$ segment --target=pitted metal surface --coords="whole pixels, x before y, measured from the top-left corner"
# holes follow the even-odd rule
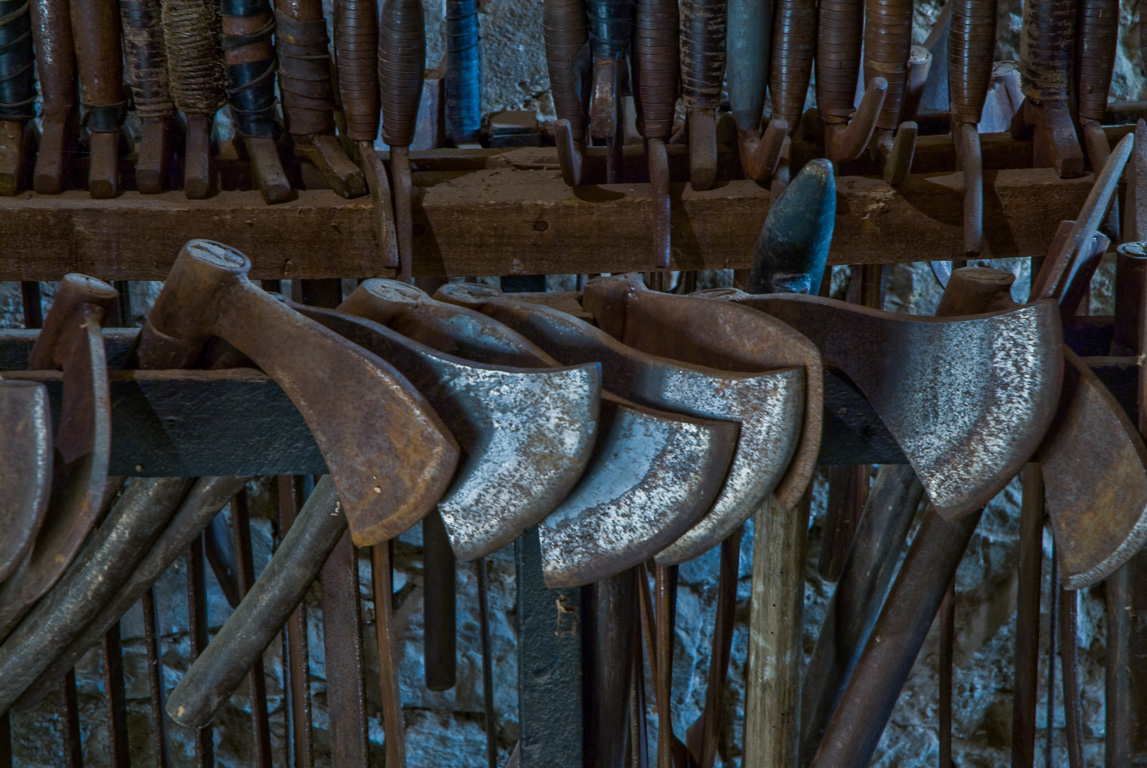
[[[426,396],[464,450],[464,457],[449,488],[438,504],[456,557],[467,562],[508,544],[554,509],[576,484],[589,461],[597,425],[601,376],[596,366],[587,365],[549,370],[514,369],[473,363],[444,354],[402,336],[384,325],[328,310],[295,305],[296,310],[392,363]]]
[[[602,330],[558,310],[515,300],[482,286],[452,285],[441,288],[439,294],[446,300],[473,307],[506,324],[564,363],[600,361],[606,389],[644,405],[703,418],[740,422],[740,438],[728,477],[709,514],[697,523],[699,529],[665,555],[669,563],[686,561],[719,543],[748,518],[782,479],[801,435],[801,415],[805,405],[806,374],[800,367],[762,373],[726,372],[658,357],[630,348]]]
[[[1115,572],[1147,543],[1147,452],[1137,430],[1108,389],[1076,354],[1066,349],[1063,393],[1058,414],[1041,447],[1039,457],[1044,479],[1046,504],[1056,542],[1061,581],[1066,589],[1079,589],[1096,584]]]
[[[732,457],[737,431],[736,424],[668,416],[645,409],[615,409],[612,404],[604,404],[599,449],[585,475],[586,479],[539,527],[545,583],[551,588],[583,585],[620,572],[649,558],[676,539],[708,509],[721,485],[713,479],[722,477]]]
[[[4,527],[4,536],[0,538],[0,577],[6,577],[20,563],[23,554],[31,544],[42,523],[47,509],[52,483],[52,423],[47,391],[43,384],[0,380],[0,423],[4,430],[4,439],[0,441],[0,483],[4,490],[0,495],[0,522]]]
[[[951,520],[985,505],[1013,477],[1034,452],[1051,422],[1059,397],[1062,374],[1062,331],[1054,302],[1042,301],[1010,311],[952,319],[898,315],[816,297],[770,295],[738,299],[743,304],[765,312],[793,326],[818,345],[827,364],[840,368],[867,397],[905,453],[939,512]]]

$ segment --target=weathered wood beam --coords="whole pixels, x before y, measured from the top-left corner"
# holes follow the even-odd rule
[[[377,251],[370,199],[345,200],[327,190],[301,191],[295,201],[268,207],[257,192],[223,192],[208,200],[192,201],[177,192],[146,196],[128,192],[113,200],[94,200],[81,191],[49,196],[30,194],[0,200],[0,275],[9,280],[50,280],[74,270],[109,280],[162,280],[186,239],[205,236],[237,247],[253,259],[252,278],[302,279],[385,276]],[[561,182],[552,149],[528,149],[471,157],[470,170],[437,170],[415,173],[415,274],[419,276],[618,272],[650,269],[651,208],[647,184],[587,185],[572,191]],[[914,175],[895,190],[874,177],[841,177],[838,186],[838,217],[830,262],[837,264],[898,262],[962,258],[962,175],[957,173]],[[749,266],[751,249],[770,205],[770,194],[752,181],[737,180],[700,193],[681,183],[672,185],[674,269],[743,268]],[[1043,255],[1059,220],[1076,216],[1092,179],[1060,180],[1048,168],[985,172],[984,232],[990,257]]]

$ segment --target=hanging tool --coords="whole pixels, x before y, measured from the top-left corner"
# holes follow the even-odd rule
[[[340,96],[345,120],[345,136],[352,142],[372,197],[378,244],[384,268],[398,267],[398,244],[395,229],[395,211],[390,182],[385,166],[374,147],[381,121],[379,87],[378,46],[378,12],[375,0],[337,0],[335,5],[334,46]]]
[[[28,361],[30,370],[63,370],[63,405],[55,445],[53,492],[44,523],[20,566],[0,586],[0,637],[6,637],[36,601],[57,581],[79,550],[103,508],[111,448],[111,405],[102,327],[103,320],[116,301],[117,292],[107,283],[77,274],[67,274],[59,284],[56,297]]]
[[[727,85],[730,108],[738,130],[738,149],[743,170],[748,177],[758,181],[767,181],[775,170],[789,126],[782,118],[773,117],[761,136],[760,129],[769,78],[771,51],[773,0],[728,0],[727,47]]]
[[[785,128],[790,136],[800,124],[811,78],[816,42],[817,9],[815,0],[779,0],[775,13],[769,90],[772,102],[772,121],[784,121],[777,129]],[[779,162],[787,162],[788,142],[783,142]]]
[[[25,123],[34,116],[35,87],[33,69],[34,60],[32,26],[28,0],[4,0],[0,5],[0,196],[13,196],[20,190],[25,172]]]
[[[588,114],[590,136],[606,144],[606,183],[616,183],[620,181],[625,119],[621,90],[625,81],[624,64],[626,51],[633,34],[634,0],[586,0],[588,37],[593,61]]]
[[[119,190],[118,157],[120,132],[126,112],[127,98],[123,88],[122,51],[119,16],[115,4],[96,0],[69,0],[72,28],[83,102],[83,124],[88,130],[90,145],[90,158],[88,186],[91,197],[103,200],[116,196]]]
[[[378,67],[383,117],[382,136],[390,148],[391,171],[394,187],[395,230],[397,234],[398,278],[409,282],[412,274],[413,243],[412,200],[413,194],[409,147],[414,137],[421,94],[426,52],[425,30],[421,0],[387,0],[382,9],[378,49]]]
[[[913,0],[866,0],[864,34],[864,79],[872,84],[876,77],[884,77],[888,86],[870,143],[870,153],[883,169],[885,182],[894,185],[901,183],[909,172],[914,151],[917,128],[915,121],[900,121],[905,94],[909,84],[910,70],[919,70],[920,62],[910,68],[913,7]],[[921,84],[925,78],[915,78]]]
[[[1023,8],[1023,23],[1020,42],[1021,74],[1025,100],[1012,125],[1013,134],[1019,137],[1034,131],[1033,162],[1036,167],[1052,167],[1061,178],[1074,178],[1084,175],[1084,158],[1076,133],[1070,102],[1070,87],[1073,82],[1072,67],[1076,48],[1077,0],[1025,0]]]
[[[1115,63],[1119,29],[1119,4],[1110,0],[1078,0],[1078,38],[1076,42],[1076,90],[1078,101],[1078,118],[1089,163],[1096,172],[1104,166],[1110,153],[1110,145],[1101,125],[1106,109]],[[1104,230],[1113,240],[1119,240],[1119,215],[1117,202],[1112,205]]]
[[[455,146],[473,145],[478,142],[481,126],[481,55],[477,0],[446,0],[446,33],[447,67],[445,81],[446,104],[445,109],[446,134]]]
[[[227,76],[227,93],[236,132],[241,139],[250,160],[255,181],[265,201],[269,204],[284,202],[294,196],[291,184],[284,171],[275,140],[277,129],[274,120],[275,86],[275,54],[271,39],[275,26],[275,19],[268,0],[221,0],[222,45]]]
[[[329,186],[339,195],[346,198],[358,197],[366,193],[366,182],[362,173],[342,151],[334,134],[334,115],[335,105],[327,31],[321,0],[275,0],[275,41],[282,108],[287,128],[293,139],[295,151],[307,159],[318,169]]]
[[[25,554],[32,545],[46,515],[52,483],[52,466],[53,456],[50,411],[46,389],[41,383],[0,380],[0,424],[5,425],[6,440],[0,441],[0,486],[8,489],[0,499],[0,520],[6,533],[0,540],[0,579],[8,577],[20,564]]]
[[[214,0],[161,0],[163,31],[170,87],[176,108],[184,114],[186,135],[183,160],[184,172],[183,183],[185,195],[190,199],[203,199],[211,194],[215,186],[211,147],[211,134],[214,115],[225,102],[224,85],[225,75],[221,39],[222,35],[219,3]]]
[[[124,40],[124,55],[135,108],[141,124],[141,141],[138,149],[135,173],[136,188],[141,192],[154,194],[164,190],[169,160],[168,142],[174,105],[169,84],[166,51],[161,23],[160,0],[120,0],[119,4]]]
[[[824,0],[819,7],[816,64],[816,100],[824,131],[823,147],[827,158],[836,165],[857,159],[869,145],[888,90],[888,80],[880,75],[866,75],[868,85],[859,105],[853,109],[860,68],[864,23],[864,0]]]
[[[677,0],[637,0],[635,19],[636,32],[631,53],[631,68],[638,130],[645,140],[653,208],[653,265],[659,269],[668,269],[671,259],[671,207],[669,170],[665,142],[672,131],[680,74],[677,55],[678,39],[678,23]]]
[[[586,72],[590,65],[589,38],[585,3],[581,0],[544,0],[543,9],[544,42],[551,89],[557,121],[555,125],[555,139],[563,179],[570,187],[580,185],[587,130],[587,119],[583,95]]]
[[[997,0],[954,0],[948,44],[948,83],[953,135],[959,167],[963,170],[964,186],[964,249],[967,258],[974,258],[983,249],[983,179],[980,140],[977,126],[981,119],[992,75],[997,9]]]
[[[76,104],[77,89],[75,53],[68,2],[64,0],[35,0],[31,3],[32,35],[35,43],[36,67],[42,104],[41,134],[33,178],[33,189],[40,194],[56,194],[63,190],[68,171],[66,155],[75,153],[77,117]]]
[[[725,67],[726,47],[727,0],[683,0],[681,4],[681,68],[682,98],[685,109],[689,135],[690,181],[693,188],[699,190],[710,189],[716,181],[717,161],[716,113],[720,104]]]

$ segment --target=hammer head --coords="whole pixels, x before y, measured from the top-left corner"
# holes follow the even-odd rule
[[[140,334],[138,356],[141,364],[196,359],[208,338],[216,335],[238,349],[278,383],[300,411],[324,455],[356,544],[365,547],[394,537],[414,524],[432,509],[449,484],[458,461],[458,445],[423,396],[389,364],[319,324],[298,314],[245,279],[250,264],[241,253],[219,243],[192,239],[181,252]]]
[[[534,370],[478,364],[438,352],[368,319],[307,307],[297,307],[300,312],[392,363],[428,398],[462,446],[465,456],[453,483],[438,505],[456,556],[465,562],[488,554],[509,543],[550,513],[574,487],[589,461],[597,425],[600,391],[600,372],[597,366],[587,365],[547,370]]]
[[[952,319],[900,315],[817,297],[768,295],[740,297],[739,303],[764,312],[794,327],[817,345],[826,363],[843,371],[870,402],[904,452],[940,514],[951,520],[984,506],[1033,455],[1054,416],[1062,377],[1062,331],[1055,302],[1042,301],[1013,310]]]
[[[0,380],[0,424],[4,425],[4,438],[0,442],[0,486],[5,490],[0,496],[0,523],[5,533],[0,539],[0,578],[6,578],[19,563],[39,530],[46,512],[52,483],[52,464],[51,415],[46,389],[39,383]]]

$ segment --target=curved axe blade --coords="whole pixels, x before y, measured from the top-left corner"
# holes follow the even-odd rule
[[[550,513],[576,484],[589,461],[597,425],[601,374],[597,366],[585,365],[543,371],[477,364],[438,352],[371,320],[324,309],[296,306],[296,310],[396,366],[410,382],[426,396],[466,453],[454,481],[438,504],[454,552],[462,562],[476,559],[503,547]]]
[[[941,516],[951,520],[983,507],[1033,455],[1054,417],[1062,376],[1062,331],[1054,302],[1042,301],[1013,310],[954,319],[899,315],[819,297],[770,295],[739,297],[738,302],[771,315],[800,331],[819,347],[826,363],[842,370],[866,396],[904,452]]]
[[[717,545],[745,521],[783,478],[799,442],[806,381],[804,368],[748,373],[723,371],[655,356],[629,347],[600,329],[560,311],[513,299],[481,286],[445,285],[439,292],[445,299],[474,306],[526,336],[562,361],[601,360],[605,386],[621,396],[647,406],[703,418],[733,421],[740,424],[738,443],[728,477],[710,512],[689,531],[688,537],[657,558],[665,565],[686,561]]]
[[[663,549],[666,536],[673,536],[697,518],[696,499],[711,498],[717,488],[711,477],[723,477],[729,462],[718,450],[705,449],[698,442],[707,430],[719,434],[732,427],[715,445],[736,440],[736,428],[733,424],[705,423],[634,405],[603,392],[603,415],[608,427],[600,429],[591,465],[564,503],[540,527],[543,550],[543,574],[549,587],[575,586],[619,573]],[[346,301],[395,326],[401,326],[412,335],[452,348],[461,356],[483,361],[524,366],[556,367],[556,361],[521,335],[482,313],[432,299],[414,287],[396,281],[369,280],[357,289]],[[689,474],[687,451],[692,451],[716,472],[707,478]],[[640,519],[631,518],[628,530],[620,531],[617,526],[645,495]],[[633,457],[646,455],[646,464],[635,463]],[[576,548],[566,546],[570,538],[580,542]]]
[[[197,353],[211,336],[221,337],[253,361],[283,388],[304,418],[324,456],[356,544],[364,547],[392,538],[420,520],[434,506],[450,482],[458,457],[458,446],[421,394],[387,363],[292,310],[252,284],[245,276],[251,265],[243,254],[225,245],[205,240],[191,240],[184,246],[140,334],[139,356],[142,363],[152,348],[173,340],[185,346],[188,358]]]
[[[0,425],[4,425],[4,437],[0,442],[0,486],[5,490],[0,496],[0,522],[5,535],[0,538],[0,578],[6,578],[19,565],[42,525],[49,501],[52,479],[51,413],[46,389],[41,383],[0,380]]]
[[[60,283],[56,296],[29,358],[29,369],[63,369],[63,406],[55,443],[56,455],[52,495],[45,521],[21,565],[0,588],[0,637],[6,637],[35,602],[60,578],[91,530],[101,510],[107,484],[111,444],[111,406],[102,325],[106,313],[119,295],[111,285],[83,275],[67,274]]]

